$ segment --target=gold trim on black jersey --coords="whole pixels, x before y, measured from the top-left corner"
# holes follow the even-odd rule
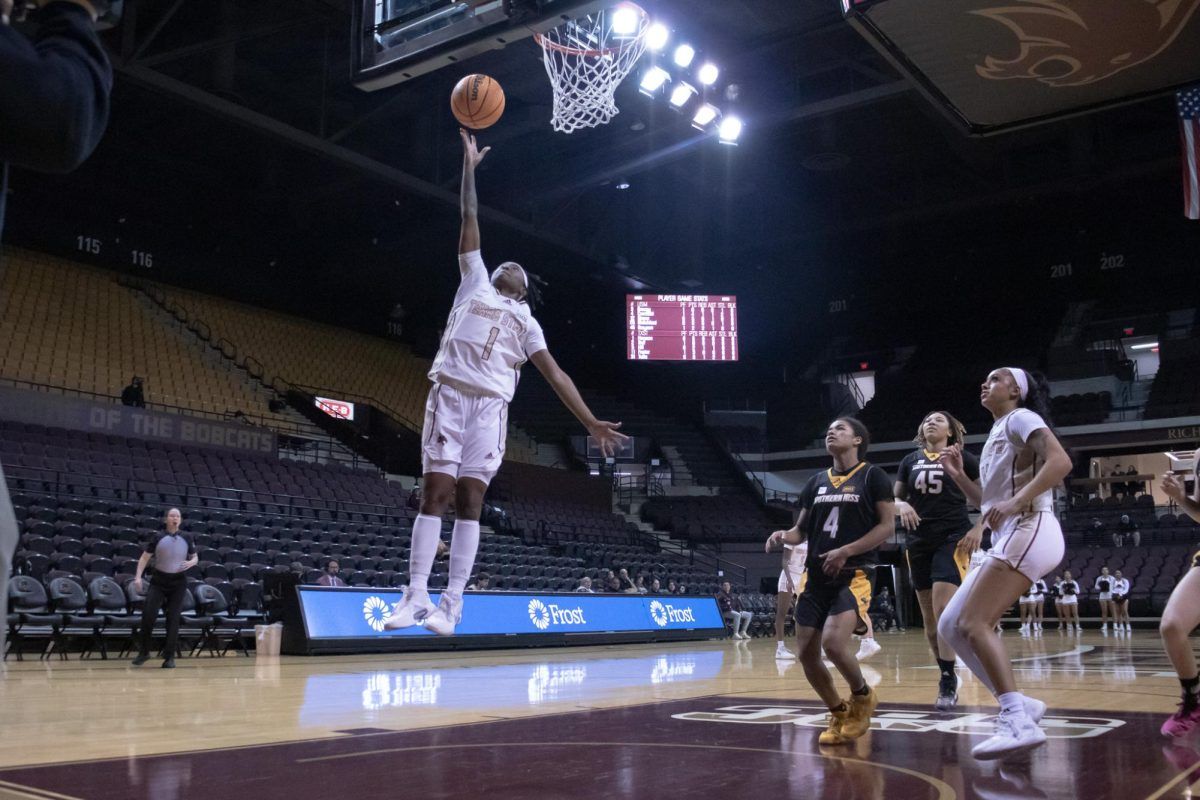
[[[868,464],[864,461],[861,462],[848,473],[846,475],[838,476],[834,474],[832,468],[827,469],[827,477],[833,488],[838,489],[848,481],[864,467]]]

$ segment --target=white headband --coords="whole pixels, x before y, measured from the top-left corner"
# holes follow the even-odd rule
[[[523,281],[523,287],[526,292],[528,292],[528,275],[522,266],[513,262],[504,262],[494,270],[490,279],[494,284],[494,280],[500,269],[510,264],[520,270]]]
[[[1018,387],[1020,400],[1023,401],[1027,399],[1029,387],[1029,382],[1027,374],[1024,369],[1013,367],[1007,367],[1003,369],[1008,370],[1011,374]]]

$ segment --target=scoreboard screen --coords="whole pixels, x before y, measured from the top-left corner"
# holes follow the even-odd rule
[[[701,295],[627,295],[627,359],[634,360],[700,361],[738,361],[737,320],[737,302],[735,296]]]

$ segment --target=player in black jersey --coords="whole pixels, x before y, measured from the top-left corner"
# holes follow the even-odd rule
[[[774,532],[765,543],[768,553],[782,545],[808,541],[807,583],[796,604],[795,619],[799,657],[808,680],[830,710],[829,728],[818,737],[821,744],[841,744],[862,736],[869,729],[871,713],[878,702],[875,693],[865,681],[850,643],[853,633],[867,629],[863,621],[870,603],[867,570],[875,564],[875,551],[894,531],[894,488],[883,470],[862,460],[869,446],[869,432],[859,420],[839,417],[828,428],[825,447],[833,459],[833,467],[810,478],[800,496],[801,512],[793,528]],[[849,702],[842,700],[822,659],[822,649],[852,689]]]
[[[922,420],[914,440],[920,446],[901,461],[895,482],[896,510],[908,534],[907,557],[911,576],[921,609],[925,633],[941,674],[935,708],[948,711],[956,705],[958,680],[954,670],[956,656],[953,650],[937,633],[937,622],[966,574],[972,553],[979,548],[983,528],[973,527],[968,515],[966,497],[956,483],[946,475],[941,463],[942,452],[949,445],[962,444],[966,436],[964,426],[948,412],[934,410]],[[976,456],[963,451],[963,469],[972,480],[978,479],[979,465]]]

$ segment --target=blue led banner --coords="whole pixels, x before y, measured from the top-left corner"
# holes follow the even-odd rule
[[[709,596],[600,595],[586,594],[534,594],[499,592],[464,594],[463,616],[455,635],[491,635],[674,631],[725,628],[715,600]],[[435,636],[420,626],[394,631],[384,630],[383,624],[393,605],[402,599],[400,591],[360,587],[333,589],[300,585],[297,589],[308,639]],[[437,603],[441,595],[433,593],[430,598]]]

